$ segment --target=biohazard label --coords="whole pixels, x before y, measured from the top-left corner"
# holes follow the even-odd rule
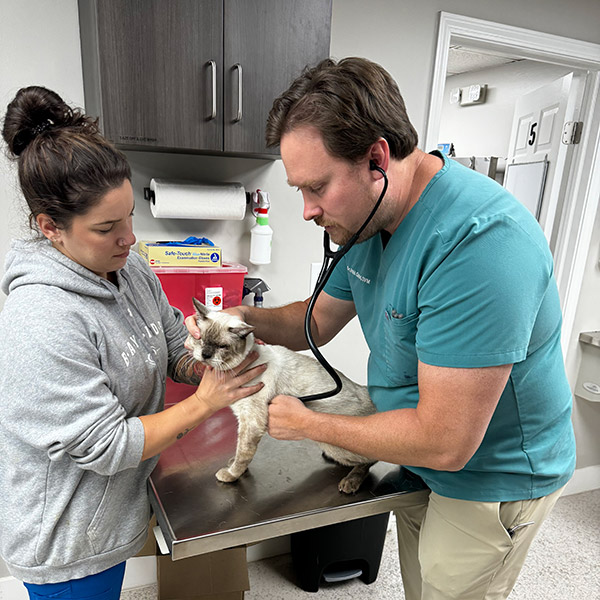
[[[223,287],[206,287],[205,290],[205,306],[213,310],[221,310],[223,307]]]

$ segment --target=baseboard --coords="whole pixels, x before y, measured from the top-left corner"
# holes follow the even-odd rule
[[[289,553],[291,550],[291,540],[289,535],[286,535],[261,542],[247,547],[247,562],[253,562],[275,556]]]
[[[6,577],[0,578],[0,600],[29,600],[29,596],[22,582],[10,576]]]
[[[156,556],[149,556],[145,557],[137,557],[129,559],[126,564],[126,570],[123,585],[123,590],[125,590],[149,586],[157,582],[156,561]],[[29,600],[28,594],[22,582],[13,577],[9,576],[0,578],[0,600]]]
[[[126,568],[123,585],[124,590],[148,586],[157,582],[157,565],[156,556],[144,556],[142,557],[134,557],[127,560],[126,564]]]
[[[594,490],[600,488],[600,465],[593,465],[585,468],[576,469],[572,478],[565,488],[563,495],[571,495]]]

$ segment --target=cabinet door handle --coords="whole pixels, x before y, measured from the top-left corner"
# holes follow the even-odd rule
[[[239,122],[242,118],[242,74],[243,76],[242,70],[242,66],[240,63],[236,63],[233,67],[234,70],[237,70],[238,76],[238,105],[237,114],[233,121],[234,122]]]
[[[217,110],[216,106],[217,102],[217,70],[216,61],[210,60],[208,63],[210,67],[211,73],[211,93],[212,109],[210,115],[209,120],[215,119],[217,115]]]

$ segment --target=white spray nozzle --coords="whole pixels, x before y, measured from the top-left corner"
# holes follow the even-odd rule
[[[262,213],[264,216],[264,210],[268,210],[270,207],[270,200],[268,192],[265,192],[261,190],[256,190],[258,191],[252,193],[252,214],[257,218],[259,214],[259,209],[263,209]]]

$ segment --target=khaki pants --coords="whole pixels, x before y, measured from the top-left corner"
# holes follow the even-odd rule
[[[526,557],[528,549],[540,526],[562,492],[562,488],[548,496],[532,500],[509,502],[474,502],[447,498],[426,490],[402,495],[395,513],[396,517],[401,571],[407,600],[501,600],[507,598],[514,585]]]

